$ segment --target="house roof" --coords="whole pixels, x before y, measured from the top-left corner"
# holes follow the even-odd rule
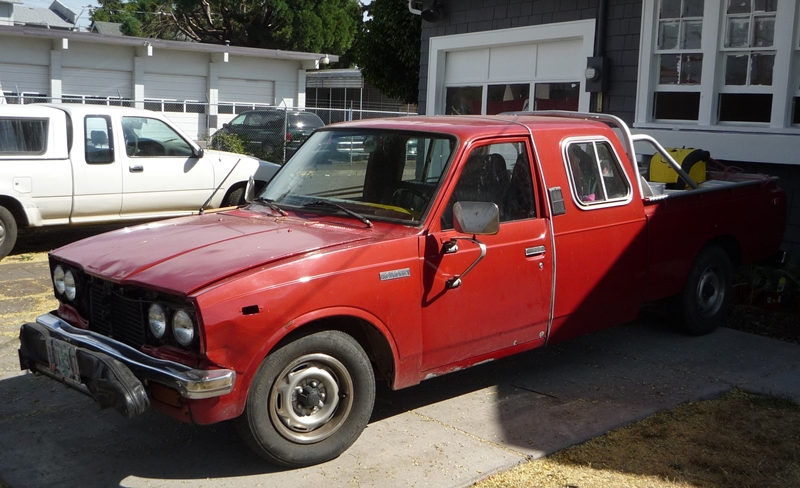
[[[15,25],[22,25],[36,27],[44,27],[52,29],[65,29],[70,30],[76,28],[75,24],[66,21],[54,11],[46,8],[33,8],[17,4],[14,7],[13,17]]]
[[[94,33],[106,35],[117,36],[123,36],[120,23],[97,21],[93,21],[89,30]]]

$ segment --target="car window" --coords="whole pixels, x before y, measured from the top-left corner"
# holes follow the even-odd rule
[[[324,122],[316,114],[310,113],[299,113],[297,114],[292,114],[289,119],[289,123],[292,128],[298,129],[302,128],[307,129],[315,129],[324,126]]]
[[[88,164],[105,164],[113,162],[114,160],[110,119],[106,116],[87,116],[84,121],[86,138],[85,143],[85,159]]]
[[[127,154],[132,157],[146,157],[175,156],[188,157],[193,155],[192,146],[186,141],[173,129],[161,120],[143,117],[123,117],[122,122]]]
[[[624,200],[630,196],[630,185],[609,142],[604,140],[597,141],[574,141],[565,145],[565,157],[569,174],[572,191],[575,201],[580,205],[586,207],[611,202]]]
[[[0,154],[20,154],[24,153],[35,154],[44,154],[46,147],[48,128],[48,119],[10,118],[2,118],[0,121]]]
[[[500,223],[536,217],[531,169],[526,145],[521,142],[511,142],[478,146],[472,149],[463,167],[457,183],[441,219],[442,229],[453,229],[452,207],[457,201],[483,202],[493,202],[499,207]]]

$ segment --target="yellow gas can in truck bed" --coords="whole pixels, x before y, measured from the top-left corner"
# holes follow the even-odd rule
[[[672,157],[682,168],[696,183],[700,183],[706,180],[706,162],[710,157],[709,152],[701,149],[683,148],[667,148],[667,150]],[[682,189],[686,187],[680,182],[677,172],[664,160],[660,154],[656,153],[651,159],[650,166],[649,181],[668,183],[668,188],[672,187]]]

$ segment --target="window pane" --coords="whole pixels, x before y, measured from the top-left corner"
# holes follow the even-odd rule
[[[686,54],[682,56],[682,60],[680,68],[680,84],[701,84],[702,61],[703,55],[701,54]]]
[[[536,83],[535,88],[534,110],[559,110],[578,111],[579,105],[580,85],[577,81],[570,83]]]
[[[48,130],[48,120],[26,119],[0,119],[0,154],[28,153],[35,154],[43,154],[46,150],[46,146]]]
[[[659,25],[659,29],[658,48],[662,50],[669,50],[677,48],[677,44],[679,29],[679,22],[672,21],[668,22],[662,21]]]
[[[800,124],[800,97],[796,97],[795,96],[794,101],[792,124],[796,124],[794,125]]]
[[[452,115],[481,114],[482,94],[483,87],[479,86],[470,86],[466,87],[447,87],[446,92],[446,106],[445,115]]]
[[[749,47],[749,18],[733,18],[728,20],[728,36],[726,44],[726,47]]]
[[[661,4],[661,8],[659,18],[664,19],[672,19],[680,17],[681,7],[681,0],[662,0]]]
[[[85,119],[85,132],[86,136],[85,149],[85,159],[88,164],[101,164],[113,162],[113,148],[111,144],[112,139],[109,126],[109,120],[104,117],[99,117],[87,116]]]
[[[680,55],[662,55],[660,57],[660,67],[659,84],[678,84],[678,67],[680,59]]]
[[[700,97],[700,92],[656,92],[654,95],[654,118],[662,120],[698,120]]]
[[[775,17],[756,17],[754,20],[754,32],[753,47],[771,47],[774,43],[774,35]]]
[[[775,56],[772,54],[767,54],[753,53],[751,56],[751,76],[750,85],[772,85],[772,76]]]
[[[725,85],[746,85],[747,81],[747,77],[748,55],[726,55],[725,78]]]
[[[728,14],[747,13],[751,13],[751,0],[728,0],[728,7],[727,12]]]
[[[748,122],[761,122],[766,123],[770,122],[772,101],[772,94],[726,94],[720,94],[719,113],[719,121]]]
[[[683,17],[702,17],[704,10],[704,0],[684,0],[684,10]]]
[[[702,21],[687,21],[683,23],[683,30],[681,42],[681,49],[701,49],[702,29]]]
[[[608,143],[596,143],[596,147],[604,184],[608,199],[615,199],[627,197],[628,192],[628,187],[623,172]]]
[[[487,95],[487,108],[486,113],[490,115],[511,111],[518,111],[527,109],[529,98],[530,85],[526,83],[524,84],[514,84],[492,85],[488,86]]]
[[[775,12],[777,9],[777,0],[754,0],[753,10],[756,12]]]
[[[593,202],[601,202],[606,199],[604,194],[599,172],[593,143],[576,143],[569,145],[567,151],[573,194],[578,201],[584,204],[590,204]]]

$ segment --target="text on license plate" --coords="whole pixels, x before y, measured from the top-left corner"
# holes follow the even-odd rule
[[[47,347],[50,370],[67,379],[80,383],[80,373],[76,355],[76,348],[69,343],[50,338],[47,341]]]

